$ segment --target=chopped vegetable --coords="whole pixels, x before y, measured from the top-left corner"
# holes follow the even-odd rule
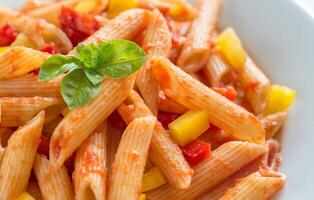
[[[276,85],[272,85],[270,95],[268,104],[264,112],[263,113],[264,116],[275,113],[284,111],[290,107],[296,95],[296,91],[291,89],[284,86]]]
[[[4,47],[0,47],[0,53],[2,53],[6,51],[12,47],[10,46],[2,46]]]
[[[26,192],[22,193],[16,200],[35,200],[35,198],[34,198],[29,194]]]
[[[129,9],[135,8],[137,5],[137,0],[110,0],[109,4],[109,8],[108,9],[107,14],[109,18],[112,18],[116,16],[120,13]]]
[[[197,140],[193,140],[193,141],[183,147],[182,150],[184,156],[190,166],[193,166],[197,164],[204,159],[210,156],[211,154],[211,148],[210,144]]]
[[[8,24],[4,24],[0,29],[0,47],[5,46],[7,46],[11,44],[16,38],[18,34],[18,33],[12,26]]]
[[[146,192],[156,188],[166,183],[166,181],[162,172],[159,168],[155,166],[156,167],[151,168],[148,172],[144,173],[142,180],[142,192]]]
[[[236,34],[232,28],[228,28],[222,32],[218,37],[217,39],[217,43],[220,49],[227,59],[231,66],[237,69],[242,69],[245,64],[246,60],[246,57],[245,52],[242,46],[241,42]]]
[[[233,88],[235,87],[229,86],[225,87],[212,87],[211,89],[223,96],[227,98],[232,101],[234,101],[237,97],[237,91]]]
[[[181,146],[184,146],[201,135],[203,133],[210,127],[209,120],[209,115],[208,110],[198,110],[196,111],[190,111],[184,114],[171,123],[169,124],[170,134],[173,139]]]
[[[47,44],[41,48],[40,47],[40,51],[45,52],[51,54],[56,54],[60,52],[58,50],[54,43],[50,43],[52,44]]]
[[[60,19],[61,25],[62,30],[66,33],[74,46],[78,45],[77,44],[85,39],[99,29],[100,26],[94,16],[88,14],[80,13],[79,13],[72,9],[68,7],[63,7],[61,11]]]
[[[82,0],[80,1],[79,1],[75,7],[75,10],[81,13],[90,13],[97,7],[98,1],[96,0]]]
[[[169,124],[173,121],[177,119],[179,116],[179,115],[175,113],[171,113],[159,111],[158,114],[158,121],[161,122],[161,123],[165,129],[167,129]]]

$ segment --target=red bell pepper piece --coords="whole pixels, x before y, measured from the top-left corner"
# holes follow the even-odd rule
[[[0,46],[7,46],[11,44],[16,38],[18,34],[18,33],[11,25],[7,24],[3,25],[0,29]]]
[[[212,87],[211,89],[223,96],[227,98],[232,101],[234,101],[237,97],[237,91],[233,88],[235,87],[229,86],[225,86],[227,87]]]
[[[60,20],[61,24],[61,28],[68,36],[74,46],[75,46],[82,41],[99,29],[100,27],[99,23],[97,21],[94,16],[88,14],[80,13],[71,8],[67,7],[63,7],[61,10]]]
[[[168,129],[168,124],[177,119],[180,115],[175,113],[171,113],[159,111],[158,113],[158,117],[157,117],[159,122],[161,122],[161,123],[165,129]]]
[[[199,140],[193,140],[193,141],[183,147],[182,150],[184,156],[190,166],[193,166],[197,164],[207,157],[211,156],[211,145],[208,143],[203,142]]]
[[[47,44],[40,48],[40,51],[45,52],[51,54],[55,54],[60,53],[54,43],[49,43],[51,44]]]

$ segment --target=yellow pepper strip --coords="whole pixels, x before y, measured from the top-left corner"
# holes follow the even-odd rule
[[[35,200],[35,198],[34,198],[26,192],[22,193],[16,200]]]
[[[109,7],[107,12],[107,16],[110,18],[112,18],[116,16],[120,13],[126,10],[134,8],[137,6],[137,0],[110,0],[109,5]]]
[[[97,7],[98,1],[99,0],[82,0],[75,6],[75,10],[82,13],[92,13],[93,10]]]
[[[12,47],[8,46],[2,46],[4,47],[0,47],[0,53],[2,53],[6,51]]]
[[[209,120],[209,115],[208,110],[198,110],[196,111],[190,111],[184,114],[169,124],[170,134],[170,135],[180,146],[184,146],[190,142],[198,137],[208,129],[210,125]]]
[[[245,64],[246,60],[246,56],[240,40],[232,28],[228,28],[225,30],[218,36],[217,41],[218,47],[220,50],[224,55],[231,66],[237,69],[241,70]]]
[[[291,89],[284,86],[276,85],[272,85],[269,99],[268,104],[264,112],[263,113],[264,116],[284,111],[290,107],[296,95],[296,91]]]
[[[155,166],[148,171],[149,172],[144,173],[142,180],[142,192],[146,192],[150,190],[154,189],[166,183],[164,176],[161,171],[158,167]]]

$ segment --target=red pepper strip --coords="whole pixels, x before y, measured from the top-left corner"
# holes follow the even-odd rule
[[[158,117],[157,117],[159,122],[161,122],[161,123],[165,129],[168,129],[168,124],[177,119],[180,115],[175,113],[171,113],[159,111],[158,113]]]
[[[40,48],[40,51],[45,52],[51,54],[55,54],[60,53],[58,49],[57,48],[54,43],[49,43],[51,44],[47,44]]]
[[[87,14],[80,13],[68,7],[63,7],[61,10],[60,20],[61,24],[61,28],[67,35],[71,41],[74,46],[75,46],[82,41],[99,29],[100,27],[99,23],[97,21],[94,16]]]
[[[7,24],[3,25],[0,29],[0,47],[3,46],[7,46],[11,44],[16,38],[18,34],[18,33],[11,25]]]
[[[223,96],[227,98],[232,101],[234,101],[237,97],[237,91],[231,86],[228,86],[224,87],[212,87],[211,89]]]
[[[207,157],[211,156],[211,145],[208,143],[203,142],[199,140],[193,140],[193,141],[183,147],[182,150],[184,156],[190,166],[193,166],[197,164]]]

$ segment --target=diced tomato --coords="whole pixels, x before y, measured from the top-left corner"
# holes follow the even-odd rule
[[[232,101],[234,101],[237,97],[237,91],[233,88],[235,87],[229,86],[225,86],[227,87],[212,87],[211,89],[223,96],[227,98]]]
[[[40,51],[45,52],[51,54],[55,54],[60,53],[58,49],[57,48],[54,43],[52,43],[44,45],[41,49],[40,47]]]
[[[99,29],[100,26],[95,17],[89,14],[80,13],[68,7],[63,7],[61,11],[60,19],[61,25],[62,30],[67,34],[71,41],[74,46],[75,46],[82,41]]]
[[[258,81],[254,81],[249,83],[248,83],[246,87],[247,90],[252,90],[256,89],[259,85],[259,82]]]
[[[193,141],[183,147],[182,150],[184,156],[190,166],[193,166],[197,164],[204,159],[210,156],[211,156],[211,148],[210,144],[203,142],[199,140],[193,140]]]
[[[16,38],[18,34],[18,33],[11,25],[7,24],[3,25],[0,29],[0,46],[7,46],[11,44]]]
[[[165,129],[168,129],[168,124],[177,119],[180,115],[175,113],[171,113],[159,111],[158,113],[158,117],[157,117],[159,122],[161,122],[161,123]]]
[[[125,130],[127,126],[125,122],[123,120],[120,115],[117,111],[114,111],[108,118],[108,122],[113,126],[123,131],[124,130]]]
[[[41,139],[40,143],[37,150],[38,153],[43,154],[47,156],[48,159],[49,155],[49,145],[50,141],[48,137],[42,136]]]

